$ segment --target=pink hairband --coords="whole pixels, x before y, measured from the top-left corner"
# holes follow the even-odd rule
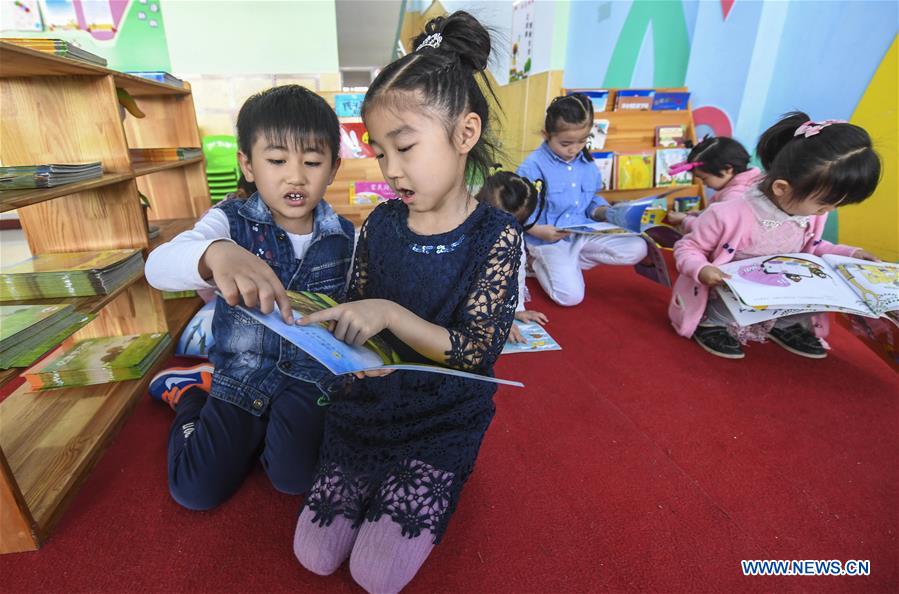
[[[794,137],[802,136],[803,134],[807,138],[819,134],[822,129],[833,124],[849,123],[844,120],[834,120],[828,119],[820,122],[808,121],[799,126],[794,133]]]
[[[703,162],[682,162],[670,166],[667,172],[671,175],[676,175],[683,172],[690,171],[694,169],[703,165]]]

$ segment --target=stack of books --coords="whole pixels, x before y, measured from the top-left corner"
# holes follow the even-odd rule
[[[175,147],[171,148],[130,148],[129,152],[132,163],[137,163],[184,160],[192,159],[203,155],[202,149],[197,147]]]
[[[49,188],[88,180],[102,177],[103,173],[100,161],[80,164],[46,164],[0,167],[0,190],[6,190],[36,188]]]
[[[30,49],[82,61],[95,65],[103,67],[107,66],[107,61],[106,59],[84,50],[69,42],[59,39],[33,38],[3,38],[2,41],[15,44]]]
[[[143,258],[140,250],[125,249],[89,252],[51,253],[38,255],[18,263],[0,268],[0,301],[27,300],[50,298],[91,296],[111,293],[140,276],[143,270]]]
[[[184,81],[175,77],[169,73],[162,71],[127,71],[126,74],[143,78],[164,84],[181,88],[184,88]]]
[[[77,386],[93,385],[141,378],[148,371],[159,356],[172,342],[167,332],[126,336],[87,339],[76,343],[68,350],[41,362],[24,375],[32,390],[43,390]]]
[[[90,321],[94,316],[77,312],[71,304],[54,304],[52,305],[14,305],[0,306],[0,368],[26,367]]]

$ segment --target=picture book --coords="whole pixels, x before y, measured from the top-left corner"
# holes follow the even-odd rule
[[[636,232],[640,232],[643,230],[642,226],[643,214],[648,208],[667,209],[667,203],[666,196],[672,191],[668,191],[656,195],[629,201],[623,201],[614,203],[606,212],[606,218],[608,222],[623,228]]]
[[[594,163],[600,172],[601,184],[601,191],[609,191],[613,189],[614,159],[614,152],[593,152],[591,154],[594,160]]]
[[[216,300],[206,302],[187,324],[182,332],[175,349],[175,354],[181,356],[204,358],[208,358],[210,349],[214,343],[212,328],[212,323],[214,315]]]
[[[349,185],[349,192],[350,204],[377,204],[389,200],[394,199],[398,197],[387,182],[378,182],[362,181],[360,182],[355,182]]]
[[[594,235],[598,236],[617,235],[636,235],[639,234],[622,227],[606,222],[592,222],[579,225],[563,226],[558,226],[557,229],[579,235]]]
[[[874,262],[833,255],[817,256],[805,253],[792,253],[767,257],[759,257],[726,264],[718,267],[731,277],[725,280],[727,290],[718,289],[722,299],[737,322],[741,326],[794,314],[827,311],[838,311],[873,318],[886,317],[899,326],[899,264],[886,262]]]
[[[593,104],[593,112],[602,112],[607,111],[608,107],[609,90],[589,90],[571,89],[567,91],[567,95],[571,95],[575,93],[580,93],[588,96]]]
[[[68,306],[64,306],[68,309],[62,309],[55,313],[49,318],[24,330],[8,341],[5,341],[0,351],[0,369],[27,367],[46,353],[56,347],[64,340],[89,323],[96,315],[81,313]],[[0,306],[0,311],[7,308],[28,307],[34,306]],[[6,318],[5,314],[0,314],[4,322]]]
[[[654,154],[646,152],[639,153],[622,153],[616,154],[615,180],[617,190],[653,188],[653,172]]]
[[[594,151],[601,150],[605,145],[609,127],[609,120],[603,119],[594,120],[591,130],[591,133],[587,143],[588,150]]]
[[[92,385],[140,378],[147,372],[159,355],[171,342],[168,333],[148,334],[85,339],[76,343],[68,350],[43,361],[24,374],[31,388],[35,390],[41,390],[75,386]]]
[[[501,354],[510,354],[543,351],[548,351],[561,350],[561,346],[551,337],[544,327],[535,322],[522,322],[517,320],[514,322],[527,342],[523,343],[506,342]]]
[[[143,258],[140,250],[124,249],[90,252],[50,253],[37,255],[23,261],[0,268],[0,301],[4,301],[108,294],[142,274]]]
[[[623,89],[616,92],[616,101],[615,110],[651,110],[655,91],[651,89]]]
[[[362,346],[350,345],[338,339],[322,325],[301,326],[284,324],[278,309],[266,315],[257,310],[238,306],[250,316],[304,351],[336,375],[382,369],[388,369],[438,373],[482,381],[522,387],[520,382],[489,377],[433,364],[404,362],[386,340],[380,335],[373,337]],[[323,294],[307,292],[288,292],[296,318],[338,305],[335,301]]]
[[[100,161],[80,164],[47,164],[0,167],[0,190],[39,188],[48,188],[102,177],[103,173]]]
[[[655,186],[662,187],[677,185],[690,185],[693,181],[693,177],[691,171],[683,171],[673,174],[669,172],[671,166],[686,162],[689,153],[689,149],[683,148],[663,148],[656,150],[655,169]]]
[[[130,148],[129,153],[132,163],[160,162],[185,160],[197,158],[203,156],[202,148],[197,147],[164,147],[160,148]]]
[[[684,197],[678,197],[674,198],[674,212],[688,212],[699,209],[701,205],[701,198],[698,196],[688,196]]]
[[[652,110],[657,111],[680,111],[687,110],[690,96],[690,92],[663,92],[659,91],[653,96]]]
[[[656,147],[669,148],[683,147],[685,145],[686,137],[685,127],[682,125],[664,125],[662,126],[657,126],[655,130],[655,143]]]
[[[341,143],[339,153],[340,158],[345,159],[373,158],[375,155],[374,151],[368,143],[368,134],[363,122],[340,122],[340,133]]]
[[[363,93],[354,93],[350,94],[343,93],[334,95],[334,106],[337,117],[352,117],[357,118],[361,117],[361,109],[365,94]]]

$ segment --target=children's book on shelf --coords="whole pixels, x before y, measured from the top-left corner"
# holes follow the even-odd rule
[[[663,148],[669,148],[684,147],[686,140],[686,131],[684,125],[662,125],[655,128],[655,146]]]
[[[589,150],[594,151],[598,151],[604,148],[608,133],[610,122],[606,119],[598,119],[593,122],[590,135],[587,145]]]
[[[701,205],[701,198],[698,196],[686,196],[682,197],[678,197],[674,198],[674,212],[685,213],[699,209]]]
[[[609,191],[613,189],[614,173],[614,158],[615,156],[613,152],[593,152],[591,154],[594,160],[594,163],[600,172],[601,182],[601,191]]]
[[[738,324],[742,326],[794,314],[830,311],[837,311],[872,318],[885,317],[899,326],[899,263],[875,262],[834,255],[817,256],[805,253],[792,253],[765,257],[758,257],[729,263],[718,267],[731,277],[725,280],[726,290],[718,289],[719,294]]]
[[[387,182],[379,182],[361,181],[349,184],[349,194],[350,204],[377,204],[389,200],[394,199],[398,197]]]
[[[257,310],[239,306],[246,313],[308,354],[336,375],[383,369],[405,370],[436,373],[501,384],[523,387],[522,383],[470,373],[434,364],[404,362],[384,337],[377,335],[361,346],[350,345],[338,339],[322,325],[301,326],[284,324],[276,307],[272,313],[264,314]],[[338,305],[333,299],[323,294],[307,292],[288,292],[294,312],[297,318]]]
[[[617,91],[615,109],[617,111],[644,111],[652,109],[653,99],[655,91],[651,89],[622,89]]]
[[[571,95],[575,93],[579,93],[587,96],[592,102],[594,112],[602,112],[607,111],[608,107],[609,91],[601,89],[567,89],[567,95]]]
[[[368,143],[368,134],[364,125],[361,121],[357,122],[342,122],[340,124],[340,133],[341,143],[339,153],[340,158],[345,159],[374,158],[375,156],[374,150]]]
[[[129,153],[132,163],[138,163],[187,160],[203,156],[202,148],[196,147],[166,147],[164,148],[130,148]]]
[[[176,77],[165,71],[127,71],[126,74],[165,84],[176,87],[183,88],[185,84],[183,80]]]
[[[26,367],[60,343],[64,339],[88,323],[94,316],[78,312],[70,304],[56,304],[52,305],[0,305],[0,368]]]
[[[0,39],[0,41],[10,43],[34,50],[66,58],[70,58],[103,67],[107,67],[107,59],[82,49],[70,42],[59,39],[37,38],[16,38],[8,37]]]
[[[501,354],[509,354],[561,350],[561,346],[549,334],[544,327],[535,322],[524,322],[516,320],[514,323],[519,329],[526,342],[522,343],[506,342]]]
[[[47,298],[91,296],[110,293],[141,275],[143,270],[142,251],[134,249],[123,249],[89,252],[49,253],[37,255],[17,263],[0,268],[0,301],[23,300]]]
[[[361,118],[361,109],[365,94],[363,93],[341,93],[334,96],[334,105],[336,114],[339,118],[344,117],[357,118]]]
[[[212,325],[215,309],[216,299],[205,303],[185,327],[176,345],[175,354],[181,356],[203,358],[208,358],[210,350],[214,343]]]
[[[39,363],[23,375],[33,390],[43,390],[77,386],[94,385],[140,378],[148,371],[160,354],[172,341],[167,333],[146,334],[86,339],[76,343],[68,350]]]
[[[689,153],[689,149],[683,148],[664,148],[656,150],[655,169],[655,186],[662,187],[677,185],[690,185],[693,181],[692,173],[688,170],[672,174],[669,169],[675,165],[686,162]]]
[[[38,188],[50,188],[102,177],[103,173],[100,161],[76,164],[46,164],[0,167],[0,191],[4,190]]]
[[[652,110],[657,111],[682,111],[688,109],[690,92],[668,92],[658,91],[653,95]]]
[[[615,173],[615,186],[616,190],[633,189],[643,189],[653,187],[653,172],[654,154],[650,152],[639,152],[637,153],[618,153],[615,157],[616,162]]]

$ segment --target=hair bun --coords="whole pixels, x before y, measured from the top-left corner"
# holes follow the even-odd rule
[[[457,11],[446,17],[439,16],[432,19],[425,25],[424,31],[413,39],[412,44],[413,49],[417,51],[429,37],[432,41],[435,34],[439,34],[442,38],[436,48],[433,44],[424,45],[420,51],[449,52],[455,54],[463,64],[475,71],[482,71],[486,69],[488,63],[491,46],[490,35],[487,29],[470,14],[464,11]]]

